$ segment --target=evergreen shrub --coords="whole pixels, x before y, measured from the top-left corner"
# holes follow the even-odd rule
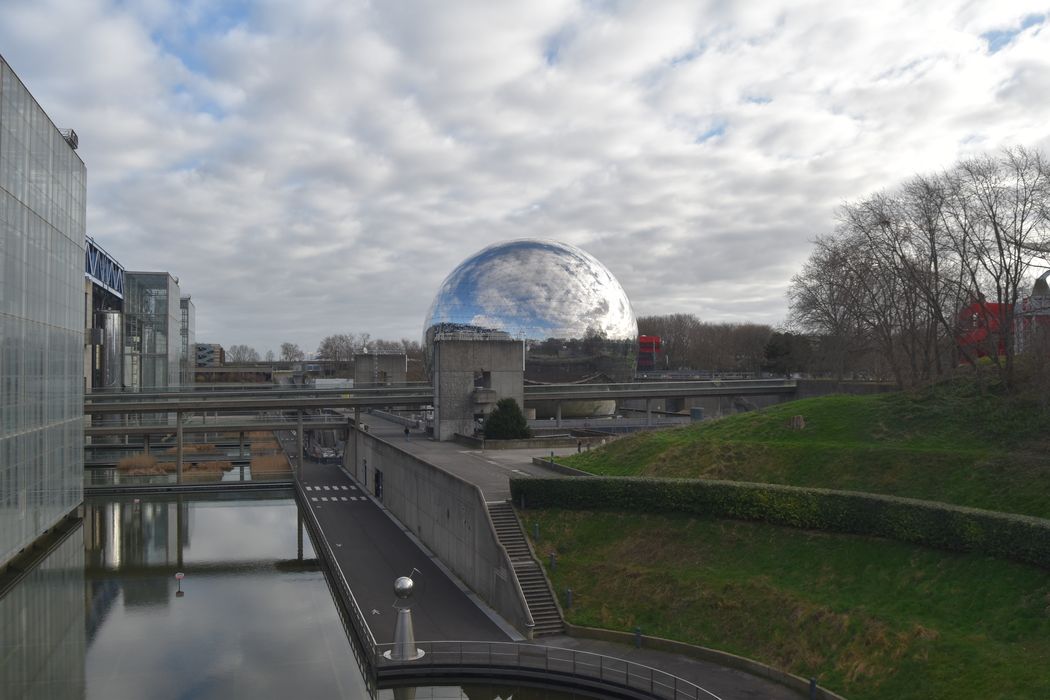
[[[857,492],[728,481],[631,477],[551,478],[519,477],[510,479],[513,500],[530,508],[559,508],[571,510],[604,510],[656,514],[681,513],[705,517],[760,521],[785,526],[842,533],[878,536],[951,551],[972,552],[1001,557],[1050,569],[1050,520],[951,505],[943,503]]]

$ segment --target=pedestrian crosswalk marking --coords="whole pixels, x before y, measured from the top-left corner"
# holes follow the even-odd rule
[[[311,497],[311,500],[315,502],[319,499],[316,497]]]

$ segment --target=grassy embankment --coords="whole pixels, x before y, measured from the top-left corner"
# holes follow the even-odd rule
[[[851,698],[1050,698],[1050,574],[1043,570],[981,556],[953,554],[875,538],[809,532],[757,523],[552,510],[525,512],[528,533],[537,519],[541,525],[540,552],[558,551],[559,564],[552,581],[559,592],[572,587],[576,604],[567,617],[574,623],[623,630],[638,626],[652,634],[742,654],[821,682]],[[1034,402],[981,391],[963,382],[919,392],[863,397],[834,396],[798,402],[694,426],[633,436],[568,460],[573,466],[601,474],[712,478],[870,491],[1050,517],[1050,416]],[[793,431],[787,423],[793,414],[805,417],[805,429]]]
[[[980,392],[972,383],[961,382],[916,392],[863,396],[830,396],[787,403],[762,410],[679,428],[632,435],[595,450],[563,460],[571,466],[598,474],[723,479],[874,492],[1050,518],[1050,414],[1035,401],[1008,397],[993,391]],[[788,426],[792,415],[803,415],[806,428],[797,431]]]
[[[819,681],[853,700],[884,698],[1050,698],[1050,576],[1043,570],[980,556],[951,554],[879,539],[808,532],[754,523],[602,513],[526,510],[527,533],[538,521],[541,534],[537,552],[557,551],[559,562],[551,580],[557,591],[573,588],[575,605],[566,615],[576,624],[628,631],[639,625],[645,633],[734,652]]]

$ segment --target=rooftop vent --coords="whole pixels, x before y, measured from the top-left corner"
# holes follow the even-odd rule
[[[76,150],[78,148],[79,142],[77,133],[72,129],[60,129],[60,133],[72,149]]]

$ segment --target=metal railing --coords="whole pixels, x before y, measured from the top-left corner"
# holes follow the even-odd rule
[[[375,650],[375,666],[378,680],[393,676],[401,679],[415,677],[423,679],[441,669],[476,669],[484,671],[491,678],[500,678],[499,670],[508,670],[549,680],[562,677],[570,683],[575,679],[636,692],[655,698],[670,700],[722,700],[719,696],[691,682],[654,668],[622,659],[589,652],[524,643],[493,642],[442,641],[438,642],[418,642],[416,646],[425,652],[422,658],[411,661],[387,659],[383,652],[394,648],[393,644],[376,645]]]
[[[374,636],[344,574],[335,556],[334,551],[310,506],[301,484],[297,480],[296,489],[299,499],[299,506],[319,557],[326,564],[325,568],[329,581],[335,588],[335,592],[341,603],[337,607],[348,616],[348,622],[364,649],[360,649],[352,640],[351,646],[356,653],[360,650],[362,665],[366,666],[371,676],[375,678],[377,659],[383,658],[380,652]]]
[[[526,398],[538,398],[548,394],[583,393],[601,392],[622,394],[657,395],[664,392],[705,391],[732,389],[795,389],[797,382],[791,379],[759,379],[723,380],[710,380],[657,382],[655,381],[618,383],[526,385],[524,391]]]

